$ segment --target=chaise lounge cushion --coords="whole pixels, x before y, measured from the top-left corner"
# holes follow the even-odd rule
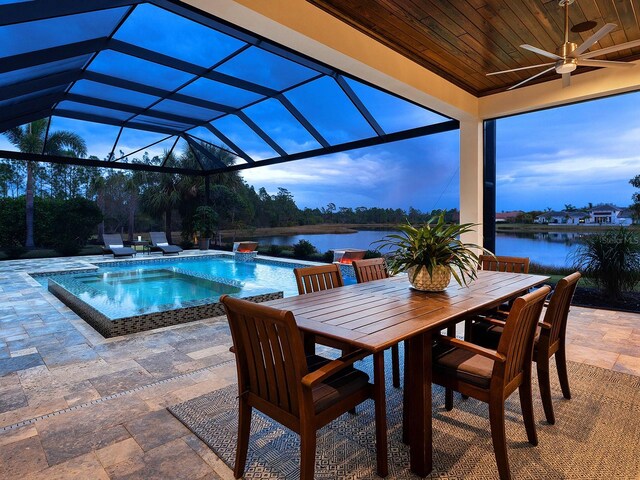
[[[110,253],[114,255],[114,257],[123,256],[135,256],[136,252],[133,248],[124,246],[121,235],[119,234],[103,234],[103,242],[104,244],[103,249],[104,253]]]
[[[150,232],[151,245],[154,250],[158,250],[162,251],[163,255],[168,254],[178,254],[184,250],[180,247],[175,245],[170,245],[164,232]]]

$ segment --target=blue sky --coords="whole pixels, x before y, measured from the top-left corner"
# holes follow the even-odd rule
[[[582,205],[605,202],[628,206],[633,190],[627,181],[640,172],[640,92],[498,120],[497,210],[561,209],[565,204]],[[246,182],[275,194],[279,186],[291,190],[299,207],[321,207],[333,202],[339,207],[366,207],[417,208],[423,211],[459,207],[459,137],[456,131],[370,148],[242,171]],[[151,5],[139,5],[116,34],[114,38],[207,67],[241,48],[244,42]],[[322,77],[288,91],[284,95],[305,116],[331,145],[373,136],[375,133],[340,89],[334,78]],[[0,57],[108,34],[125,12],[124,7],[40,22],[35,25],[11,25],[0,29]],[[218,112],[172,101],[136,93],[82,79],[74,84],[70,93],[123,102],[168,113],[183,114],[209,121],[256,159],[270,158],[278,155],[244,123],[233,115],[217,118]],[[278,89],[315,76],[316,71],[251,46],[214,70]],[[348,78],[348,83],[387,133],[443,121],[443,117]],[[100,53],[87,68],[89,72],[104,73],[173,91],[193,75],[109,50]],[[289,154],[317,148],[321,146],[276,99],[267,99],[243,110]],[[260,99],[261,95],[201,77],[180,91],[185,94],[238,107]],[[74,130],[87,140],[89,154],[103,159],[111,150],[119,128],[54,117],[52,128]],[[115,151],[129,153],[161,139],[165,136],[125,128]],[[59,107],[82,113],[97,113],[120,120],[130,115],[64,100]],[[173,138],[147,149],[150,156],[159,155],[173,144]],[[221,142],[202,127],[189,132],[215,144]],[[0,137],[0,149],[13,149],[4,138]],[[140,115],[136,121],[159,122]],[[177,149],[186,148],[182,140]]]
[[[581,207],[590,203],[612,203],[622,206],[629,206],[634,188],[627,182],[640,172],[640,93],[631,93],[498,120],[497,129],[497,210],[562,209],[566,203]]]

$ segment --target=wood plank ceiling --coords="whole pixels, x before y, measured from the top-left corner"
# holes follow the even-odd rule
[[[486,73],[545,63],[551,60],[520,48],[520,44],[528,44],[553,53],[563,43],[564,13],[557,0],[307,0],[398,52],[476,96],[484,96],[502,91],[544,69],[531,69],[486,77]],[[619,26],[590,49],[590,51],[640,39],[640,0],[576,0],[569,8],[569,27],[587,21],[597,21],[595,28],[579,33],[569,32],[569,40],[579,44],[608,22]],[[597,57],[595,59],[630,61],[640,58],[640,46]],[[551,72],[531,82],[536,83],[559,79],[561,75]],[[589,71],[587,67],[579,67],[573,74]]]

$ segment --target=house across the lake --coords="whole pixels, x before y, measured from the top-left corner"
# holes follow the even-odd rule
[[[496,214],[496,220],[495,218],[496,223],[515,223],[520,215],[524,215],[524,212],[519,210],[518,211],[498,212]]]
[[[633,224],[633,213],[631,209],[617,206],[610,204],[599,204],[587,211],[551,211],[543,213],[535,218],[534,223],[543,224],[573,224],[596,225],[618,225],[625,226]]]

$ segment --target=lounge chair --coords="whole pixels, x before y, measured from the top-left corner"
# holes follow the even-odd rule
[[[104,246],[103,247],[103,253],[108,253],[113,254],[114,257],[125,256],[136,256],[136,251],[132,248],[124,245],[124,243],[120,234],[102,234]]]
[[[184,250],[180,247],[175,245],[170,245],[164,232],[150,232],[151,246],[151,250],[158,250],[162,251],[163,255],[170,254],[178,254]]]

